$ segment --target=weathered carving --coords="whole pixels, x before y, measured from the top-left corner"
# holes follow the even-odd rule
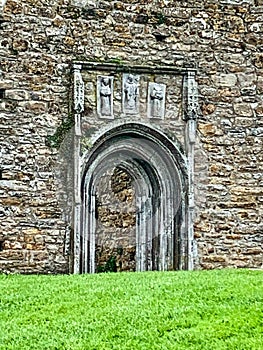
[[[198,92],[197,83],[195,79],[195,72],[190,71],[184,76],[184,80],[183,84],[184,88],[184,97],[183,95],[184,101],[184,119],[187,120],[192,119],[196,119],[198,115],[199,106],[198,101]]]
[[[127,114],[137,114],[139,111],[139,76],[137,75],[129,74],[125,73],[123,76],[123,111]]]
[[[113,77],[109,76],[99,76],[97,82],[97,111],[99,116],[105,118],[113,118]]]
[[[74,72],[74,110],[76,113],[80,113],[84,111],[84,83],[82,79],[81,72],[80,74],[81,66],[79,65],[75,65],[73,66]]]
[[[150,82],[148,86],[148,117],[151,118],[164,118],[165,110],[165,96],[166,88],[165,84],[161,84],[155,83]]]

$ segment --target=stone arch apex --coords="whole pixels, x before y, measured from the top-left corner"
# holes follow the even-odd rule
[[[110,124],[105,126],[101,128],[97,131],[90,137],[91,149],[87,149],[84,153],[82,157],[81,163],[82,167],[82,174],[85,170],[85,166],[91,154],[91,150],[94,152],[101,144],[110,139],[117,136],[123,135],[127,133],[134,133],[140,136],[145,137],[154,141],[158,140],[168,147],[168,149],[172,149],[176,151],[176,156],[180,162],[181,169],[183,173],[187,176],[187,157],[183,150],[183,148],[179,141],[175,136],[171,139],[163,130],[146,122],[136,121],[115,121]]]

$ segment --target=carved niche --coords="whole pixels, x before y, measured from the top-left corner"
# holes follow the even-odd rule
[[[102,118],[106,118],[113,119],[113,77],[111,76],[98,76],[97,81],[97,111],[98,115]]]
[[[166,85],[164,84],[150,82],[148,86],[148,117],[151,118],[158,118],[162,119],[164,118],[165,110],[165,103]]]
[[[123,74],[123,93],[122,91],[123,99],[123,112],[127,114],[138,114],[139,112],[139,77],[140,76],[127,73]]]

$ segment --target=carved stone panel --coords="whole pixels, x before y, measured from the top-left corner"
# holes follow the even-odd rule
[[[82,113],[84,110],[84,83],[82,79],[81,72],[80,74],[81,66],[79,65],[74,65],[74,111],[77,113]]]
[[[165,100],[166,88],[165,84],[156,83],[150,82],[148,86],[148,117],[151,118],[158,118],[162,119],[164,118],[165,110]]]
[[[99,116],[99,117],[113,119],[113,77],[111,76],[98,76],[97,81],[97,112]]]
[[[184,77],[183,85],[184,101],[184,119],[186,120],[193,119],[193,120],[197,118],[198,116],[199,109],[198,94],[198,90],[197,83],[195,79],[195,72],[188,72]]]
[[[123,112],[127,114],[135,114],[139,113],[139,77],[140,76],[127,73],[123,74]]]

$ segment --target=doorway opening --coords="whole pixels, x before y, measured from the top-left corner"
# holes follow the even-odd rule
[[[127,171],[118,166],[105,173],[100,179],[96,191],[96,221],[95,244],[95,260],[96,272],[111,272],[136,271],[136,214],[135,191],[133,180]]]
[[[79,231],[79,241],[75,243],[75,257],[78,264],[77,268],[79,273],[91,273],[111,271],[142,271],[187,269],[189,261],[189,240],[187,234],[188,226],[188,213],[187,202],[188,190],[185,159],[180,150],[166,135],[151,127],[137,123],[128,123],[111,129],[96,139],[92,148],[85,156],[82,174],[81,195],[81,206]]]

